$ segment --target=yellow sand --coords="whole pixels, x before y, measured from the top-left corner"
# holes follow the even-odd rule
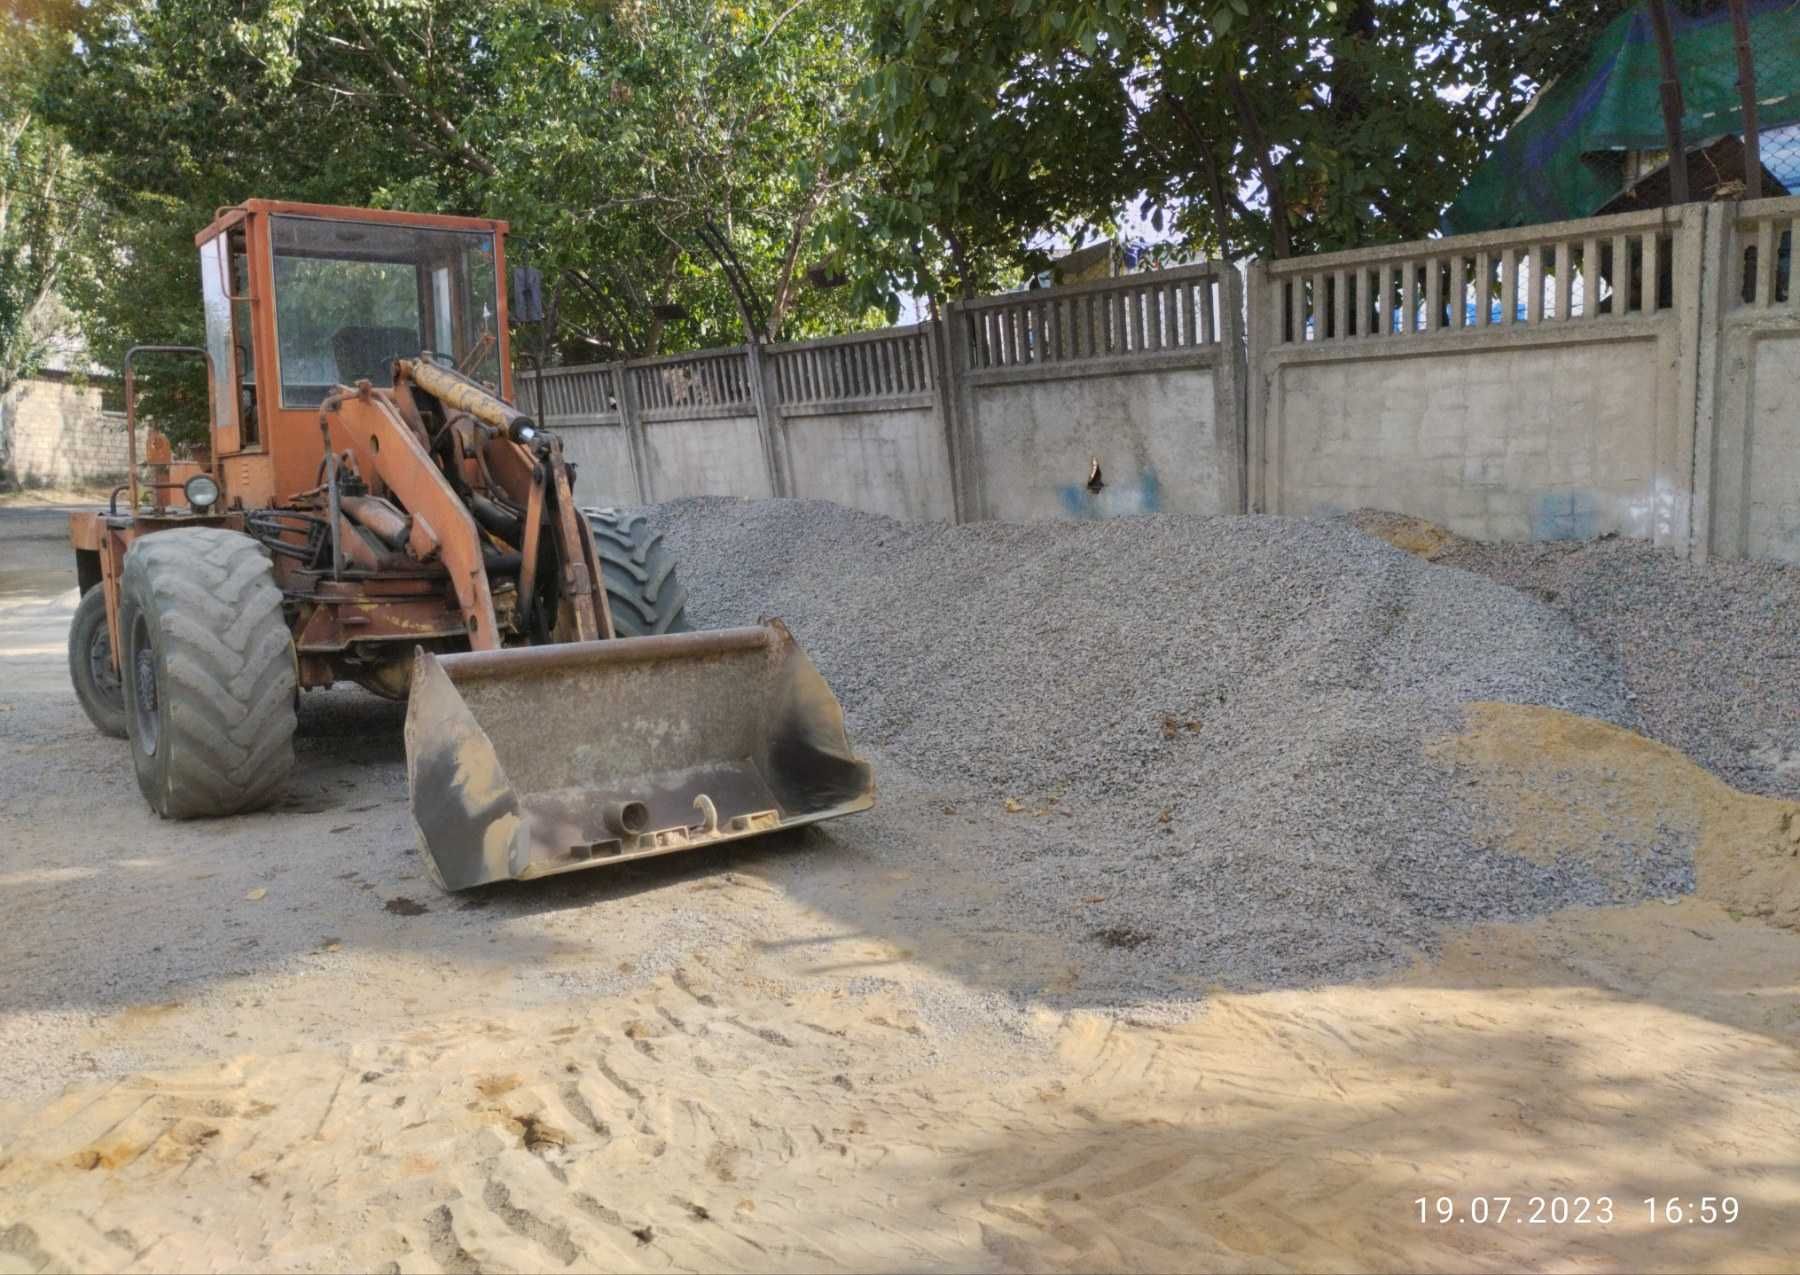
[[[1480,927],[1451,938],[1440,957],[1380,983],[1212,997],[1190,1022],[1167,1029],[1087,1014],[1039,1015],[1026,1041],[984,1032],[934,1039],[916,995],[936,976],[890,952],[893,992],[857,997],[837,973],[774,993],[755,945],[713,947],[641,991],[584,1006],[459,1017],[450,984],[410,1031],[376,1037],[348,1051],[249,1055],[77,1089],[46,1105],[0,1108],[0,1270],[74,1269],[707,1270],[1796,1270],[1800,1252],[1800,934],[1749,918],[1794,921],[1791,806],[1735,794],[1668,750],[1613,729],[1539,709],[1476,705],[1465,735],[1442,746],[1516,848],[1538,856],[1578,852],[1573,841],[1609,820],[1684,823],[1700,836],[1700,897],[1628,908],[1568,911],[1529,925]],[[1417,1197],[1512,1196],[1505,1224],[1419,1223]],[[1652,1223],[1641,1200],[1731,1195],[1740,1207],[1735,1225]],[[1531,1196],[1611,1198],[1612,1224],[1528,1225]],[[160,1031],[163,1011],[107,1030]],[[290,1002],[246,1013],[294,1015]]]

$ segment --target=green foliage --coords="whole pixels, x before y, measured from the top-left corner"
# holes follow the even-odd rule
[[[1059,228],[1112,230],[1132,205],[1185,251],[1219,256],[1295,254],[1426,235],[1479,158],[1554,63],[1595,25],[1592,6],[1510,0],[1199,0],[1145,5],[1118,0],[870,0],[866,19],[877,64],[860,89],[868,125],[845,162],[884,157],[884,181],[839,229],[857,257],[873,264],[864,289],[874,295],[897,279],[919,288],[979,288],[1022,261],[1019,247],[1032,233]]]
[[[723,272],[699,242],[708,221],[724,230],[768,315],[766,334],[796,338],[865,325],[894,312],[902,294],[991,291],[1041,263],[1029,246],[1056,232],[1114,231],[1135,210],[1189,253],[1281,255],[1423,235],[1526,96],[1626,0],[1156,0],[521,0],[493,6],[426,0],[47,0],[31,22],[39,55],[22,74],[0,77],[1,113],[27,102],[40,135],[61,141],[105,215],[58,282],[101,361],[114,364],[134,340],[200,341],[199,284],[192,236],[218,208],[254,196],[502,216],[513,224],[510,259],[543,270],[550,322],[520,342],[555,361],[585,361],[740,340],[743,322]],[[204,430],[204,388],[197,377],[148,376],[156,419],[175,432]],[[808,288],[807,273],[850,276],[853,288]]]
[[[58,317],[57,287],[91,257],[99,209],[84,195],[84,166],[38,110],[34,92],[46,64],[56,56],[59,40],[53,28],[18,9],[0,10],[0,394],[36,368],[45,354]]]
[[[801,288],[801,273],[821,249],[820,214],[840,205],[863,181],[862,169],[832,171],[826,162],[846,121],[851,91],[862,69],[852,12],[840,1],[718,3],[710,0],[622,1],[607,7],[569,6],[513,18],[491,30],[498,90],[478,103],[469,124],[479,135],[496,138],[492,206],[529,230],[547,276],[567,268],[588,282],[562,288],[562,305],[588,304],[587,320],[627,349],[649,349],[669,341],[712,344],[741,339],[742,324],[720,267],[697,243],[709,218],[725,233],[771,314],[768,335],[800,336],[858,326],[872,317],[846,307],[846,297]],[[663,332],[649,310],[672,301],[692,316]]]
[[[743,339],[737,304],[698,234],[710,218],[727,233],[769,318],[769,331],[792,337],[857,326],[880,317],[852,306],[848,293],[807,290],[800,283],[821,248],[824,221],[858,188],[862,174],[828,166],[861,70],[854,17],[845,0],[811,0],[792,7],[769,0],[617,0],[609,5],[543,0],[484,6],[426,0],[99,0],[61,12],[69,40],[38,94],[42,108],[95,167],[109,212],[109,266],[71,297],[100,358],[114,363],[133,340],[198,342],[201,317],[193,236],[219,208],[252,196],[496,216],[511,222],[510,260],[542,269],[551,322],[520,343],[550,345],[550,361],[640,354],[663,347]],[[685,319],[657,319],[655,308],[677,307]]]

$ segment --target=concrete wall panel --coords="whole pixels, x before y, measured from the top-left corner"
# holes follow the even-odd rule
[[[973,394],[976,418],[972,439],[988,517],[1010,521],[1106,518],[1159,512],[1214,513],[1236,511],[1222,508],[1220,459],[1215,448],[1215,390],[1213,369],[1203,366],[1152,371],[1117,371],[1103,375],[976,385]],[[1102,484],[1096,492],[1088,489],[1091,464],[1099,460]]]
[[[761,444],[758,422],[754,416],[652,421],[643,426],[648,457],[651,500],[657,501],[692,495],[725,495],[752,498],[769,498],[773,492]]]
[[[624,427],[617,424],[584,423],[580,424],[561,423],[553,427],[563,441],[565,456],[578,466],[576,495],[582,504],[603,506],[636,505],[640,499],[632,464],[630,446]]]
[[[1703,204],[1265,263],[1253,268],[1248,343],[1252,352],[1248,420],[1253,508],[1303,516],[1372,506],[1427,518],[1473,538],[1507,541],[1578,539],[1616,532],[1686,553],[1694,540],[1696,446],[1702,420],[1697,385],[1708,214]]]
[[[951,520],[954,516],[950,462],[942,430],[931,407],[906,409],[795,415],[783,422],[795,497],[833,501],[861,510],[913,521]]]
[[[1669,528],[1669,486],[1682,476],[1658,472],[1655,414],[1645,409],[1658,393],[1673,393],[1672,368],[1666,368],[1652,337],[1598,344],[1468,345],[1431,355],[1285,363],[1275,371],[1270,400],[1278,406],[1270,442],[1272,512],[1315,515],[1371,506],[1425,517],[1470,538],[1506,541],[1581,539],[1609,533],[1648,538]]]
[[[1800,289],[1791,273],[1793,219],[1800,214],[1800,198],[1780,197],[1712,207],[1718,234],[1715,274],[1702,294],[1708,310],[1700,326],[1700,399],[1708,414],[1697,448],[1695,482],[1705,501],[1707,538],[1700,550],[1726,558],[1748,558],[1800,563]]]
[[[1753,343],[1749,369],[1748,431],[1745,439],[1747,494],[1747,557],[1800,563],[1800,332],[1791,328],[1778,333],[1767,333]]]

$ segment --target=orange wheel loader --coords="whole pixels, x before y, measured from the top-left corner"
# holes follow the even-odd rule
[[[70,632],[70,668],[79,700],[100,730],[128,739],[139,786],[162,817],[205,817],[252,810],[276,796],[292,768],[298,691],[348,681],[407,704],[405,736],[412,817],[432,876],[449,890],[611,864],[759,834],[866,809],[874,802],[871,769],[853,754],[836,697],[782,624],[689,632],[673,560],[643,517],[580,507],[559,437],[513,405],[502,221],[253,200],[225,211],[198,235],[206,348],[138,346],[124,367],[132,468],[110,511],[70,516],[82,596]],[[210,385],[210,468],[179,483],[140,480],[135,451],[135,357],[151,351],[204,358]]]

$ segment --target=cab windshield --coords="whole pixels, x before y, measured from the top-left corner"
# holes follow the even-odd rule
[[[391,386],[393,360],[430,352],[474,378],[499,388],[500,364],[495,247],[493,234],[279,215],[271,219],[276,323],[282,406],[289,408],[317,407],[333,387],[366,379],[377,386]]]

